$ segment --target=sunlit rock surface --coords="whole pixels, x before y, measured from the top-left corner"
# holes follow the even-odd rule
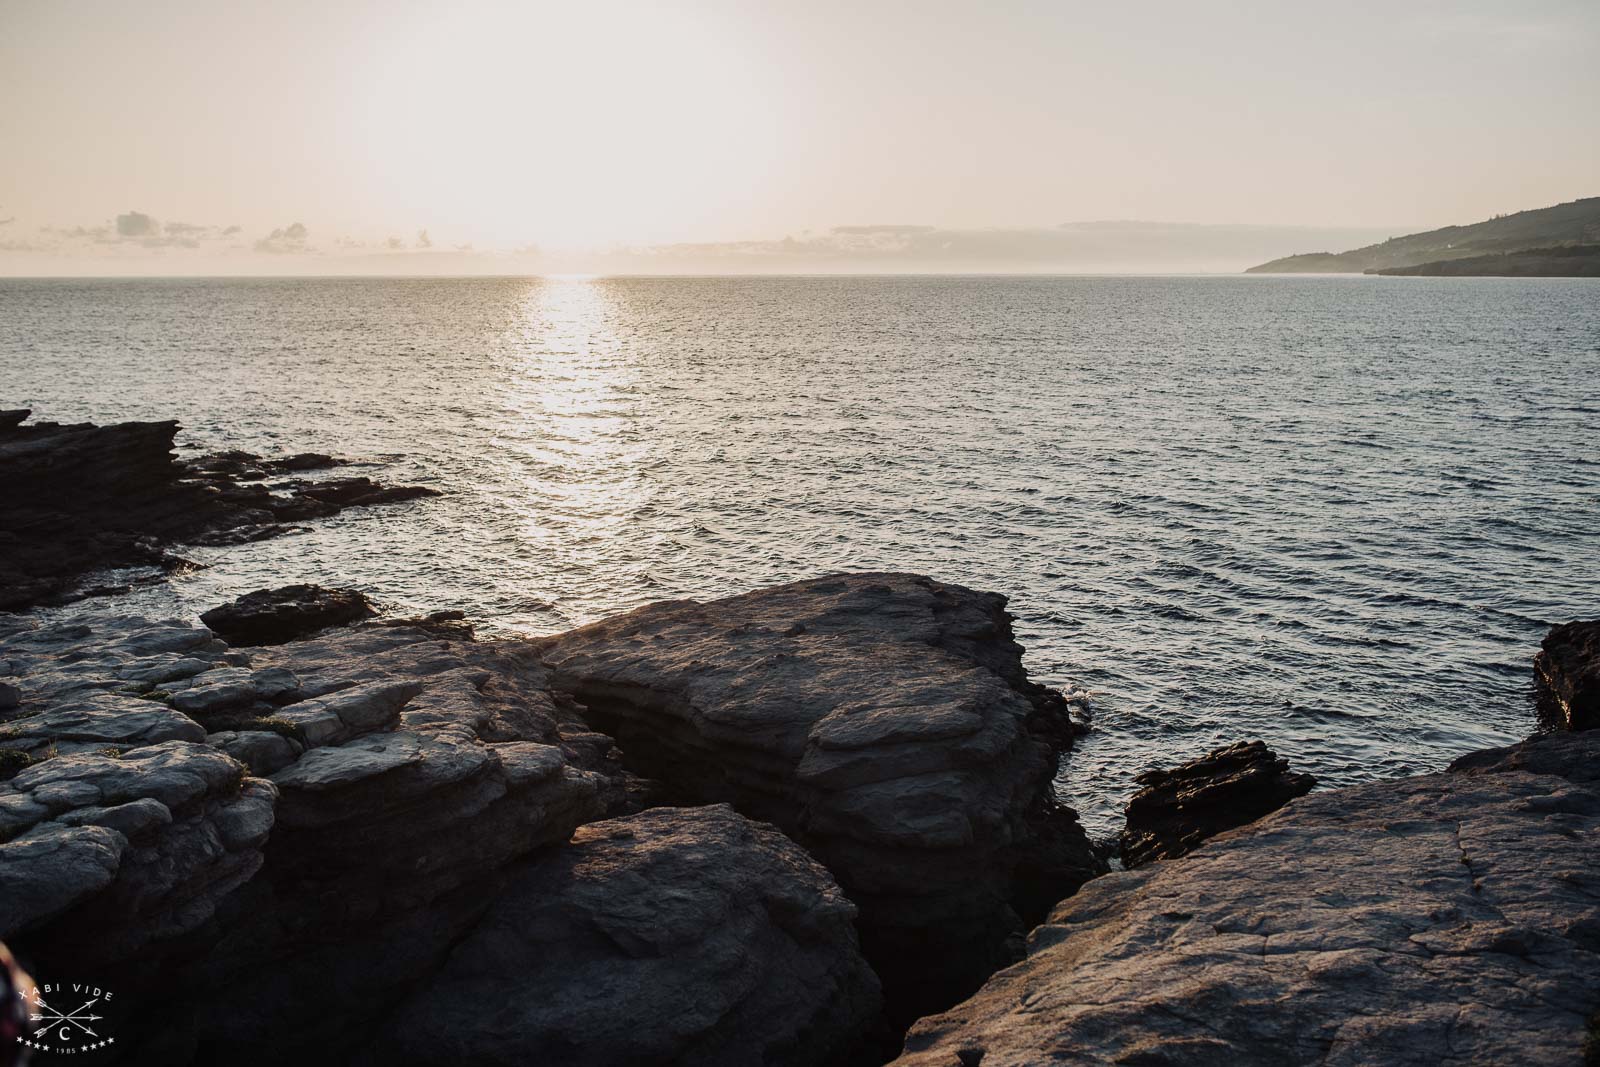
[[[730,802],[743,813],[782,827],[825,865],[859,908],[863,946],[901,1018],[949,1004],[1011,958],[1007,941],[1025,927],[1019,911],[1042,911],[1101,869],[1071,811],[1054,807],[1050,785],[1060,744],[1072,731],[1062,697],[1026,680],[1003,597],[904,574],[854,574],[811,580],[708,603],[681,601],[655,605],[536,643],[557,688],[572,692],[595,727],[616,737],[629,765],[695,802]]]
[[[1560,769],[1563,749],[1587,734],[1537,741],[1538,759],[1485,756],[1476,773],[1439,774],[1313,794],[1248,827],[1221,835],[1184,858],[1097,879],[1064,903],[1030,936],[1027,960],[996,975],[970,1000],[914,1026],[897,1064],[1000,1067],[1054,1063],[1285,1065],[1581,1064],[1590,1017],[1600,1005],[1600,848],[1600,797],[1588,772],[1577,780],[1504,768],[1524,765]]]

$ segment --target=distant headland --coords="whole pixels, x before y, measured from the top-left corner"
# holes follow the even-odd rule
[[[1448,227],[1396,238],[1342,253],[1319,252],[1282,257],[1250,268],[1245,273],[1366,273],[1426,275],[1600,276],[1600,197],[1589,197],[1550,207],[1504,215],[1470,225]]]

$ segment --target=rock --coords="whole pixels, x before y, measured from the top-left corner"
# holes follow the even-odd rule
[[[1027,960],[994,976],[975,997],[945,1013],[921,1020],[909,1033],[899,1065],[1114,1063],[1210,1063],[1238,1065],[1578,1063],[1600,992],[1591,979],[1600,960],[1600,849],[1600,793],[1561,777],[1480,768],[1480,773],[1431,775],[1312,794],[1245,828],[1222,834],[1183,858],[1097,879],[1059,907],[1030,937]],[[1554,750],[1541,748],[1539,759],[1559,762]]]
[[[191,677],[184,688],[172,694],[171,703],[173,707],[190,715],[202,717],[226,710],[249,706],[258,699],[252,671],[242,667],[219,667]]]
[[[494,1064],[559,1063],[576,1067],[634,1063],[701,1065],[831,1065],[843,1062],[875,1022],[880,1000],[877,980],[859,952],[852,920],[856,911],[824,870],[778,831],[719,806],[688,809],[665,808],[586,826],[559,853],[521,867],[469,935],[451,951],[440,973],[393,1013],[364,1061],[376,1064]]]
[[[1144,787],[1127,802],[1127,825],[1120,837],[1120,856],[1125,867],[1131,869],[1155,860],[1172,859],[1186,854],[1220,832],[1247,824],[1308,793],[1316,783],[1312,775],[1289,773],[1287,763],[1258,740],[1229,745],[1168,770],[1155,770],[1139,775],[1135,780]]]
[[[106,568],[151,567],[166,571],[183,562],[166,551],[178,543],[235,543],[283,533],[287,522],[333,514],[347,507],[380,504],[438,494],[424,487],[385,487],[364,478],[319,482],[295,480],[271,487],[258,482],[270,472],[321,468],[324,457],[306,454],[275,462],[237,451],[180,463],[172,453],[176,422],[132,422],[113,425],[25,423],[26,412],[12,411],[0,418],[0,485],[5,485],[6,501],[0,512],[0,613],[93,593],[78,586],[83,577]]]
[[[342,626],[375,615],[376,611],[362,593],[352,590],[329,589],[315,585],[291,585],[272,589],[259,590],[201,614],[201,621],[233,646],[253,646],[282,644],[334,626]]]
[[[276,717],[295,726],[301,738],[309,748],[348,740],[394,724],[406,703],[422,691],[422,683],[412,680],[397,681],[377,681],[292,705],[281,710]]]
[[[16,686],[8,683],[0,683],[0,711],[14,709],[21,704],[22,697],[20,689]]]
[[[207,742],[223,751],[246,766],[253,775],[267,777],[295,762],[304,750],[304,744],[293,737],[266,730],[227,730],[207,735]]]
[[[12,721],[4,727],[7,743],[18,748],[37,749],[74,742],[102,745],[143,745],[172,740],[204,741],[206,729],[187,716],[153,701],[104,693],[95,693],[64,701],[38,713]]]
[[[200,1062],[277,1063],[316,1058],[347,1060],[372,1043],[380,1018],[431,974],[495,899],[515,865],[567,841],[578,826],[609,815],[624,796],[609,738],[596,738],[549,692],[546,672],[520,642],[449,642],[424,629],[364,624],[257,651],[254,671],[289,670],[309,698],[272,711],[272,721],[336,721],[359,736],[336,735],[271,773],[280,797],[262,871],[223,905],[203,954],[174,967],[172,986],[186,989]],[[233,751],[251,731],[238,730],[217,739]]]
[[[1546,636],[1534,661],[1536,682],[1543,702],[1553,710],[1558,721],[1568,730],[1586,730],[1600,727],[1600,619],[1556,625]]]
[[[6,826],[8,839],[0,847],[0,897],[9,904],[0,914],[0,937],[21,939],[33,956],[60,965],[87,958],[102,966],[134,957],[153,942],[168,941],[198,928],[211,917],[218,901],[250,877],[262,863],[261,849],[271,827],[275,790],[268,782],[245,778],[241,765],[209,746],[170,740],[116,757],[92,754],[62,756],[35,764],[0,786],[0,796],[13,816]]]
[[[1041,914],[1018,914],[1063,898],[1102,869],[1071,811],[1055,808],[1051,786],[1061,737],[1071,737],[1064,699],[1026,679],[1003,598],[902,574],[858,574],[806,581],[709,603],[670,601],[534,643],[559,688],[571,692],[595,728],[617,738],[629,766],[695,803],[730,802],[747,816],[775,823],[823,863],[859,908],[863,948],[884,983],[893,1017],[904,1020],[953,1002],[1013,958],[1007,942]]]
[[[1449,771],[1466,774],[1485,774],[1521,771],[1541,775],[1554,775],[1600,792],[1600,732],[1584,731],[1576,734],[1557,733],[1537,735],[1515,745],[1478,751],[1462,756],[1450,764]]]

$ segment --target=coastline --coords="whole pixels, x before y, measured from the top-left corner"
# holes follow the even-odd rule
[[[95,598],[72,620],[0,616],[2,748],[28,757],[0,783],[0,935],[41,975],[66,968],[122,990],[124,1056],[267,1063],[312,1047],[378,1062],[549,1057],[588,1064],[662,1055],[684,1062],[879,1063],[905,1046],[905,1063],[1101,1062],[1157,1047],[1250,1062],[1330,1062],[1379,1047],[1398,1063],[1501,1061],[1517,1057],[1576,1062],[1599,995],[1587,988],[1600,944],[1590,896],[1600,804],[1581,731],[1463,756],[1451,772],[1308,794],[1262,757],[1171,777],[1214,802],[1229,774],[1272,785],[1259,821],[1192,834],[1164,858],[1112,873],[1049,785],[1079,730],[1062,697],[1026,678],[1003,598],[904,574],[841,574],[706,603],[671,601],[545,639],[477,641],[460,617],[331,619],[317,593],[235,607],[244,619],[273,613],[272,644],[231,643],[186,620],[125,619]],[[1569,709],[1589,670],[1576,660],[1552,685]],[[144,484],[190,493],[171,472]],[[1304,1008],[1274,1012],[1290,993]]]

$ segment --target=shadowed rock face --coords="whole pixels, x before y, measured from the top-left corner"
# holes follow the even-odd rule
[[[288,529],[287,524],[330,515],[350,506],[379,504],[438,494],[424,487],[384,487],[364,478],[313,481],[283,476],[338,463],[332,458],[305,454],[275,461],[237,452],[179,462],[172,453],[177,422],[132,422],[113,425],[26,423],[27,410],[13,410],[0,416],[0,611],[19,611],[36,604],[71,599],[81,578],[100,569],[135,566],[173,567],[182,563],[164,550],[179,543],[224,544],[273,536]]]
[[[517,870],[474,930],[451,951],[438,975],[392,1014],[363,1062],[374,1064],[562,1064],[577,1067],[640,1063],[699,1065],[818,1065],[843,1063],[880,1011],[879,983],[857,949],[853,907],[823,869],[781,833],[720,806],[687,809],[662,808],[582,827],[567,848]]]
[[[1130,869],[1155,860],[1176,858],[1189,852],[1218,833],[1250,823],[1311,790],[1316,780],[1310,775],[1289,773],[1287,760],[1279,758],[1259,740],[1229,745],[1171,769],[1146,772],[1135,780],[1143,787],[1127,804],[1127,824],[1119,839],[1122,863]]]
[[[1003,598],[904,574],[862,574],[818,579],[704,604],[685,601],[660,604],[536,643],[557,688],[572,692],[595,727],[616,737],[632,769],[662,781],[688,802],[730,802],[744,814],[777,824],[825,864],[859,908],[863,947],[884,982],[893,1015],[903,1020],[954,1001],[1011,958],[1006,942],[1026,925],[1017,910],[1044,910],[1101,869],[1072,813],[1054,806],[1049,789],[1059,753],[1053,742],[1071,733],[1060,695],[1026,681]]]
[[[1600,795],[1584,782],[1499,767],[1576,765],[1559,751],[1588,736],[1559,735],[1499,761],[1486,757],[1476,773],[1434,775],[1313,794],[1246,828],[1223,834],[1184,858],[1098,879],[1062,904],[1030,938],[1027,960],[996,975],[970,1001],[915,1025],[896,1064],[1001,1067],[1055,1063],[1163,1063],[1245,1065],[1580,1064],[1588,1021],[1600,1002],[1593,975],[1600,964],[1600,848]]]
[[[376,612],[364,594],[353,590],[328,589],[317,585],[299,584],[252,592],[201,614],[201,622],[234,647],[282,644],[334,626],[341,626],[374,616]]]
[[[1536,682],[1540,689],[1542,699],[1554,713],[1554,717],[1568,730],[1587,730],[1600,727],[1600,619],[1556,625],[1545,638],[1534,662]]]

